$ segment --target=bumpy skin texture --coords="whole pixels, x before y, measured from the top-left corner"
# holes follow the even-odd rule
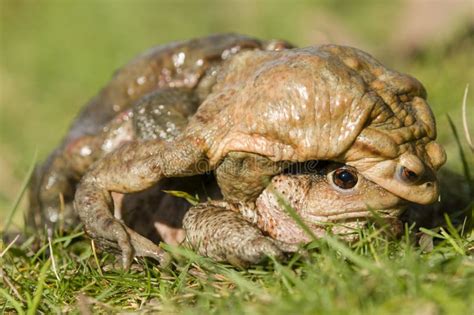
[[[146,119],[132,123],[130,118],[132,109],[136,102],[146,103],[146,98],[151,99],[150,94],[177,89],[179,93],[171,92],[171,96],[161,97],[169,100],[179,98],[182,90],[192,90],[194,95],[181,96],[181,100],[188,97],[200,102],[210,91],[215,82],[215,77],[221,63],[236,53],[249,49],[267,49],[276,50],[291,46],[284,41],[262,41],[242,35],[230,34],[223,34],[155,47],[137,57],[115,73],[112,79],[84,108],[73,123],[67,135],[61,144],[42,165],[38,166],[31,181],[29,190],[30,210],[27,216],[27,224],[37,229],[42,229],[45,223],[50,226],[63,219],[68,227],[77,224],[77,217],[72,210],[72,202],[77,184],[91,164],[106,154],[114,150],[124,142],[141,138],[148,139],[151,135],[146,130]],[[183,118],[167,117],[169,123],[182,124]],[[188,114],[195,113],[198,103],[183,110]],[[158,138],[166,139],[168,135],[157,131]],[[184,107],[176,105],[176,111],[182,111]],[[165,123],[161,129],[166,131],[167,127]],[[166,116],[166,111],[161,115]]]
[[[186,232],[186,243],[195,249],[201,255],[213,258],[220,261],[226,261],[238,266],[246,266],[252,263],[258,263],[270,256],[283,260],[285,252],[296,252],[298,249],[298,244],[287,243],[264,235],[257,225],[251,223],[243,216],[242,216],[234,206],[226,202],[209,202],[202,203],[190,209],[186,214],[184,218],[183,225]]]
[[[132,193],[148,189],[167,178],[187,177],[213,171],[225,201],[219,204],[205,203],[191,209],[183,218],[189,244],[205,255],[241,264],[258,262],[266,255],[281,257],[284,251],[295,251],[295,244],[306,241],[306,236],[296,231],[282,209],[280,193],[287,196],[289,202],[317,233],[322,231],[320,222],[350,221],[349,230],[371,215],[368,209],[377,208],[382,215],[392,218],[397,216],[407,200],[422,204],[433,202],[439,193],[435,172],[444,162],[444,151],[435,141],[435,123],[425,99],[426,94],[421,84],[413,78],[387,69],[367,54],[353,48],[332,45],[286,50],[281,42],[266,44],[257,41],[257,49],[242,51],[229,49],[235,54],[194,81],[195,85],[185,86],[188,90],[179,102],[198,105],[197,112],[185,123],[195,105],[185,106],[185,119],[173,118],[174,128],[152,115],[140,116],[140,109],[156,108],[155,98],[164,99],[160,91],[146,97],[134,110],[133,126],[144,136],[121,146],[116,145],[111,153],[99,159],[82,179],[76,193],[75,207],[89,235],[102,246],[121,250],[124,266],[129,265],[133,256],[150,256],[160,260],[163,255],[157,246],[112,216],[112,209],[118,210],[111,195]],[[345,163],[358,178],[357,186],[342,191],[333,185],[328,174],[284,174],[290,164],[311,160],[329,160]],[[149,131],[154,121],[160,126],[155,133]],[[181,54],[175,49],[175,61],[179,62]],[[184,87],[169,85],[165,88]],[[346,233],[347,228],[336,232]],[[112,82],[106,89],[114,87]]]
[[[288,165],[284,172],[274,177],[257,199],[253,202],[222,202],[210,201],[191,208],[185,215],[183,224],[188,242],[201,254],[240,265],[259,262],[267,256],[284,257],[284,253],[297,251],[299,244],[310,242],[313,237],[319,238],[330,230],[348,241],[356,239],[360,228],[364,226],[376,213],[377,219],[393,233],[398,234],[401,228],[398,216],[406,206],[407,202],[383,189],[378,185],[364,178],[349,166],[331,162],[320,162],[308,167],[302,168],[297,164]],[[349,189],[342,189],[336,186],[333,179],[335,171],[348,169],[357,177],[357,183]],[[285,206],[292,207],[310,229],[313,235],[308,235],[285,210]],[[296,171],[288,171],[296,166]]]
[[[387,69],[370,56],[354,48],[328,45],[301,49],[286,50],[279,52],[245,52],[232,58],[214,90],[200,107],[187,129],[185,134],[204,141],[203,151],[212,168],[230,152],[250,152],[264,156],[275,162],[284,161],[328,160],[344,162],[357,168],[364,176],[401,197],[414,202],[426,204],[435,201],[438,195],[438,187],[433,172],[445,162],[444,150],[433,141],[435,137],[435,123],[431,112],[424,99],[426,94],[421,84],[413,78]],[[416,173],[417,182],[407,183],[397,177],[399,167],[405,167]]]
[[[99,161],[83,178],[76,193],[75,206],[89,234],[102,242],[117,242],[123,253],[124,264],[128,264],[132,255],[137,253],[135,236],[111,216],[112,203],[109,192],[129,193],[146,189],[166,177],[180,177],[198,174],[216,169],[217,180],[226,200],[235,201],[233,197],[250,196],[249,202],[265,189],[266,183],[261,180],[261,169],[268,176],[279,174],[283,161],[331,160],[343,162],[353,167],[365,178],[381,186],[397,199],[404,199],[422,204],[434,202],[438,195],[438,186],[434,173],[445,161],[443,149],[434,142],[435,126],[432,114],[424,99],[426,94],[421,84],[413,78],[388,70],[367,54],[352,48],[330,45],[274,52],[262,51],[248,51],[237,54],[224,64],[211,93],[204,100],[182,134],[170,142],[151,140],[126,144]],[[221,168],[229,159],[243,169],[236,171],[235,167]],[[255,155],[262,157],[266,163],[246,163],[246,159],[255,159]]]

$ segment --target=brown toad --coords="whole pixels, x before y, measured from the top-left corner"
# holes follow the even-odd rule
[[[77,221],[72,209],[72,203],[77,183],[93,162],[115,149],[125,141],[141,138],[155,137],[162,139],[167,139],[176,133],[166,131],[172,126],[179,127],[187,122],[187,116],[193,114],[214,83],[219,66],[224,60],[235,54],[248,49],[265,49],[276,50],[292,46],[282,41],[262,41],[238,34],[223,34],[174,43],[155,47],[137,57],[115,73],[112,79],[82,110],[73,123],[68,133],[59,147],[53,151],[45,162],[37,167],[29,188],[30,210],[26,222],[37,229],[42,228],[43,224],[52,225],[62,219],[67,226],[74,226]],[[134,103],[158,91],[158,95],[155,99],[165,103],[172,103],[175,109],[171,118],[168,114],[168,109],[164,110],[162,119],[157,114],[144,115],[138,114],[132,125],[131,119]],[[158,105],[152,109],[155,113],[161,110]],[[158,119],[150,126],[150,119]]]
[[[421,84],[413,78],[387,69],[369,55],[354,48],[329,45],[299,49],[280,49],[288,46],[281,42],[269,44],[247,40],[253,43],[252,50],[225,48],[234,55],[217,62],[193,77],[192,83],[158,86],[155,72],[135,72],[133,63],[128,69],[137,83],[155,78],[154,88],[136,94],[135,114],[132,118],[139,136],[116,149],[122,141],[119,130],[128,124],[123,119],[105,131],[106,136],[75,137],[88,145],[71,145],[86,162],[77,163],[76,181],[93,160],[100,159],[86,173],[77,189],[75,207],[89,235],[102,246],[118,248],[122,253],[124,265],[128,265],[134,255],[161,258],[161,251],[156,245],[125,226],[112,215],[113,201],[111,193],[130,193],[144,190],[168,178],[177,178],[213,172],[225,201],[203,203],[191,209],[183,220],[189,244],[205,255],[238,263],[257,262],[266,254],[280,256],[282,251],[296,250],[294,244],[306,240],[304,235],[298,235],[284,213],[279,199],[274,196],[284,192],[291,205],[317,231],[322,231],[318,222],[363,222],[370,214],[369,208],[394,218],[407,200],[425,205],[436,200],[439,192],[435,172],[445,161],[443,149],[435,141],[435,122],[425,99],[426,95]],[[178,108],[167,95],[183,85],[188,89],[189,97],[184,108],[194,108],[187,112],[177,111],[183,118],[180,124],[161,122],[155,132],[147,133],[154,128],[148,114],[140,116],[140,110],[152,104],[157,113],[166,108]],[[336,161],[345,164],[323,175],[286,172],[295,163],[307,163],[314,160]],[[118,75],[103,91],[86,111],[102,111],[100,102],[123,92]],[[87,159],[81,151],[97,142],[102,150],[101,154]],[[171,57],[178,65],[186,60],[177,48]],[[138,58],[138,64],[154,64],[154,59]],[[110,143],[111,153],[104,156],[104,143]],[[57,199],[57,193],[68,191],[62,187],[51,195]],[[272,237],[263,236],[262,231]]]

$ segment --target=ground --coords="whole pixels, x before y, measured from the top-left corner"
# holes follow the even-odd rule
[[[460,104],[467,83],[474,89],[474,41],[472,29],[464,25],[460,17],[443,38],[436,38],[414,54],[405,53],[396,35],[403,9],[399,2],[362,1],[356,5],[342,1],[261,1],[254,4],[244,1],[221,2],[217,1],[107,1],[63,2],[51,0],[41,2],[0,0],[0,228],[4,234],[10,212],[15,214],[8,231],[20,231],[25,202],[15,206],[32,163],[45,157],[60,140],[76,112],[110,77],[113,71],[139,52],[156,44],[219,32],[235,31],[264,38],[285,38],[300,46],[330,41],[357,46],[370,52],[390,67],[412,74],[426,85],[431,105],[438,121],[439,140],[448,151],[448,168],[463,174],[463,167],[455,139],[447,121],[446,114],[451,116],[463,142]],[[178,253],[182,259],[164,269],[144,260],[129,272],[112,269],[113,256],[94,254],[88,241],[83,239],[80,230],[70,236],[54,231],[50,247],[45,239],[41,249],[33,251],[29,242],[7,248],[8,242],[0,243],[0,312],[13,313],[26,309],[30,312],[114,312],[121,309],[188,313],[341,314],[474,314],[474,240],[472,236],[461,235],[462,227],[436,231],[434,249],[429,252],[430,237],[422,237],[425,251],[416,239],[417,229],[407,229],[405,238],[393,239],[373,229],[363,230],[363,241],[347,246],[330,237],[312,243],[309,257],[292,257],[289,263],[281,264],[273,262],[244,271],[197,257],[190,252]],[[474,90],[468,97],[468,119],[473,120]],[[473,154],[464,146],[468,167],[473,165]]]

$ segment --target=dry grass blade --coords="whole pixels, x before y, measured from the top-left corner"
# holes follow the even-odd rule
[[[11,248],[18,239],[20,237],[19,233],[7,246],[0,254],[0,258],[2,258],[9,249],[10,248]]]
[[[464,130],[464,134],[467,142],[472,152],[474,153],[474,146],[472,142],[472,140],[470,136],[468,124],[467,119],[467,97],[469,88],[469,84],[467,84],[464,93],[462,105],[462,117]]]
[[[10,288],[10,289],[17,298],[19,300],[22,302],[24,302],[24,300],[15,286],[4,270],[0,266],[0,278],[6,286]]]
[[[449,124],[458,147],[459,154],[463,168],[464,175],[468,183],[471,197],[474,193],[474,187],[471,178],[470,170],[468,162],[463,150],[461,142],[458,134],[457,129],[454,123],[449,115],[447,115],[448,122]]]
[[[99,276],[103,276],[102,270],[97,254],[94,240],[91,240],[91,246],[94,259],[95,263],[96,263],[98,272],[101,275]]]
[[[21,296],[16,288],[13,284],[13,283],[8,276],[1,266],[0,267],[0,278],[5,285],[9,287],[14,294],[20,301],[24,302],[24,300]],[[6,247],[0,254],[0,258],[2,258],[12,246],[13,246],[20,236],[21,235],[17,235]],[[18,310],[17,306],[14,301],[10,301],[14,306],[18,313]],[[8,298],[4,293],[3,295],[8,299]]]
[[[62,281],[61,280],[57,271],[56,263],[55,259],[54,254],[52,243],[52,230],[50,227],[48,230],[48,246],[50,251],[50,255],[52,264],[52,269],[55,276],[58,281]]]

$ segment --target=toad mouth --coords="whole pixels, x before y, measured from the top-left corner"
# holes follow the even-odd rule
[[[308,221],[314,224],[341,223],[356,222],[358,221],[362,223],[370,220],[371,221],[379,219],[382,220],[388,219],[389,220],[399,220],[400,215],[405,211],[405,208],[396,207],[398,208],[379,210],[369,210],[348,212],[332,214],[324,215],[315,215],[308,213],[304,214]]]

